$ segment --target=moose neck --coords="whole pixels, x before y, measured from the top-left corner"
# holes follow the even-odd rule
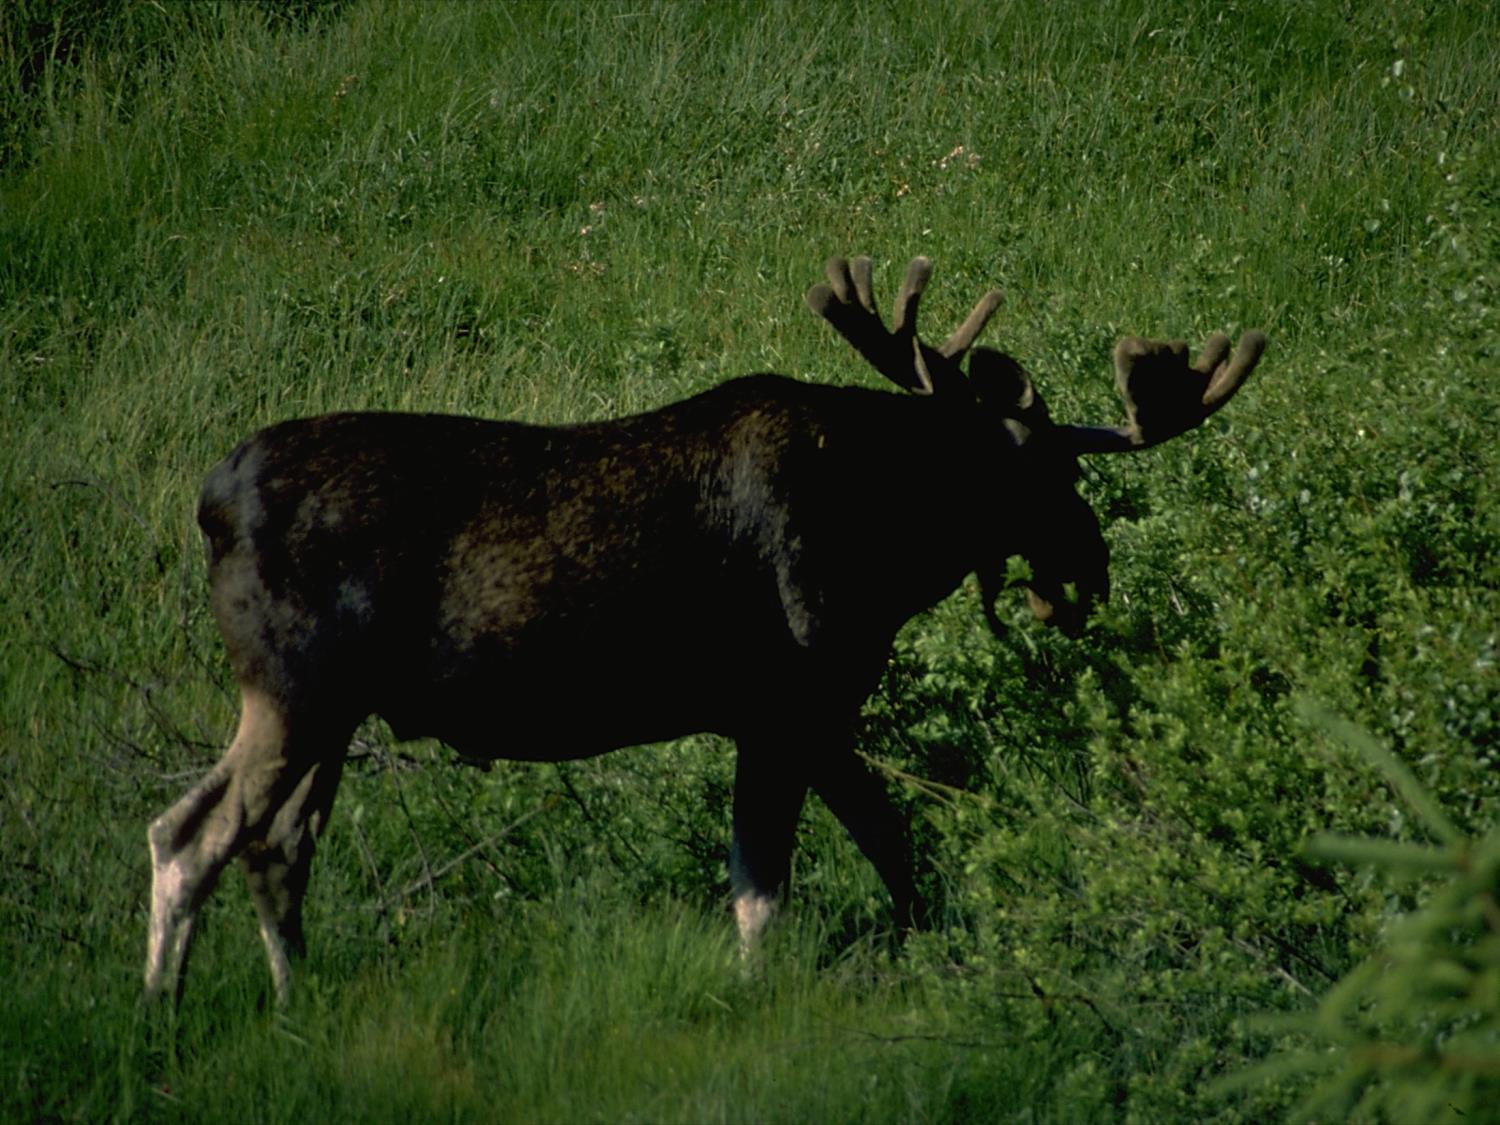
[[[829,555],[841,572],[837,585],[853,613],[892,636],[907,619],[941,601],[983,562],[994,517],[984,506],[1015,457],[1014,445],[1003,431],[984,434],[974,413],[959,403],[880,392],[853,391],[843,396],[848,408],[828,426],[824,451],[833,463],[825,479],[829,495],[809,533],[837,547]]]

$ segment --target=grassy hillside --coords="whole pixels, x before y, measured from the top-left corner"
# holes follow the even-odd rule
[[[1492,4],[1061,3],[839,4],[209,4],[24,0],[0,20],[0,966],[0,1117],[17,1118],[633,1120],[1276,1119],[1306,1091],[1290,1073],[1222,1095],[1212,1082],[1302,1042],[1245,1017],[1306,1010],[1428,892],[1305,858],[1302,843],[1320,829],[1420,841],[1424,826],[1384,783],[1294,705],[1316,699],[1388,744],[1467,835],[1493,831],[1500,806],[1500,400],[1495,288],[1500,251],[1500,17]],[[950,325],[992,284],[1008,295],[985,338],[1023,360],[1060,420],[1116,423],[1108,356],[1121,333],[1189,337],[1263,326],[1272,346],[1245,394],[1200,433],[1147,454],[1088,463],[1083,490],[1109,524],[1115,598],[1081,642],[1045,634],[1007,601],[1008,637],[993,638],[968,587],[903,632],[861,740],[910,808],[949,892],[940,931],[894,951],[880,884],[820,807],[804,814],[791,909],[753,972],[735,968],[726,902],[730,748],[706,737],[563,766],[459,767],[438,744],[397,744],[374,722],[359,735],[308,900],[311,953],[289,1012],[266,1011],[268,981],[245,890],[231,873],[206,911],[185,1005],[176,1017],[137,1008],[149,876],[143,828],[219,754],[234,727],[235,697],[210,619],[193,505],[202,474],[240,438],[270,420],[347,407],[449,410],[550,422],[631,412],[757,369],[831,383],[878,382],[801,302],[829,254],[871,252],[888,289],[911,254],[936,260],[924,323]],[[965,481],[977,519],[1000,518],[1023,480]],[[1465,1088],[1470,1109],[1496,1094],[1494,1070]]]

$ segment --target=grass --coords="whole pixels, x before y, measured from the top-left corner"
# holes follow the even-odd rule
[[[1492,829],[1500,791],[1494,703],[1500,579],[1494,268],[1500,253],[1500,27],[1489,5],[1198,4],[812,5],[159,4],[26,2],[1,18],[0,214],[0,882],[0,1115],[18,1119],[242,1116],[560,1120],[1265,1119],[1300,1096],[1293,1077],[1215,1097],[1211,1082],[1286,1045],[1242,1022],[1263,1009],[1303,1010],[1422,895],[1306,863],[1299,844],[1320,829],[1406,839],[1413,830],[1384,790],[1290,706],[1296,693],[1317,697],[1387,741],[1468,834]],[[363,731],[314,875],[305,985],[284,1017],[263,1011],[267,980],[244,889],[230,876],[210,906],[183,1011],[161,1020],[136,1008],[148,878],[143,828],[228,741],[235,703],[207,610],[193,499],[205,470],[259,424],[323,410],[381,406],[561,422],[643,409],[755,369],[838,383],[876,381],[800,302],[830,253],[873,252],[886,283],[918,251],[938,264],[924,319],[938,333],[991,284],[1008,293],[988,338],[1024,360],[1060,419],[1115,423],[1107,357],[1119,333],[1187,336],[1264,326],[1272,348],[1247,392],[1203,433],[1138,457],[1092,461],[1083,487],[1110,524],[1116,598],[1082,643],[1040,634],[1008,603],[1009,637],[992,639],[968,588],[903,632],[861,745],[892,773],[950,887],[941,933],[893,954],[879,884],[820,808],[804,817],[792,912],[751,976],[731,965],[725,895],[731,753],[707,738],[571,765],[462,770],[435,744],[397,747],[378,723]],[[955,482],[996,514],[1021,482]]]

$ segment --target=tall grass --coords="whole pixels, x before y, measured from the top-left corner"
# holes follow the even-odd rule
[[[7,86],[0,123],[0,895],[0,1052],[6,1117],[352,1117],[661,1120],[1267,1117],[1296,1101],[1294,1079],[1216,1099],[1209,1081],[1276,1046],[1240,1019],[1263,1008],[1305,1009],[1415,898],[1299,859],[1299,841],[1319,829],[1402,836],[1410,830],[1384,793],[1290,711],[1294,691],[1320,697],[1393,745],[1469,833],[1493,827],[1496,804],[1497,503],[1494,264],[1500,257],[1500,19],[1489,5],[1063,4],[836,5],[112,4],[90,10],[30,0],[0,18]],[[831,382],[873,382],[800,301],[827,254],[872,251],[887,275],[918,251],[938,262],[924,317],[950,323],[990,284],[1008,293],[990,337],[1028,364],[1058,418],[1115,422],[1107,361],[1116,336],[1266,327],[1273,346],[1250,389],[1208,431],[1145,455],[1090,463],[1084,488],[1110,524],[1116,596],[1091,638],[1074,644],[1025,625],[992,639],[968,588],[903,633],[861,745],[890,771],[949,887],[941,933],[893,953],[879,884],[820,808],[805,816],[788,923],[749,977],[730,963],[724,902],[731,752],[706,737],[572,765],[460,770],[437,745],[397,746],[377,723],[363,731],[314,875],[304,987],[285,1017],[262,1012],[266,977],[243,889],[229,877],[208,910],[185,1006],[174,1018],[135,1008],[148,876],[142,829],[227,742],[236,702],[206,610],[193,496],[205,470],[258,424],[333,408],[456,410],[548,422],[640,410],[754,369]],[[970,482],[977,518],[1001,518],[1017,481]]]

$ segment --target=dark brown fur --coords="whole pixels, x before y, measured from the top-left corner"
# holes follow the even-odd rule
[[[557,429],[436,415],[345,414],[285,423],[255,434],[209,474],[198,514],[210,546],[212,601],[237,677],[286,705],[349,728],[373,711],[387,719],[399,737],[436,736],[470,756],[560,760],[704,730],[739,737],[777,713],[831,713],[846,721],[875,685],[896,629],[953,590],[967,573],[1029,547],[1025,525],[1005,534],[997,515],[972,510],[1028,466],[1002,427],[943,402],[759,376],[737,380],[649,415]],[[1049,520],[1044,535],[1077,537]]]

